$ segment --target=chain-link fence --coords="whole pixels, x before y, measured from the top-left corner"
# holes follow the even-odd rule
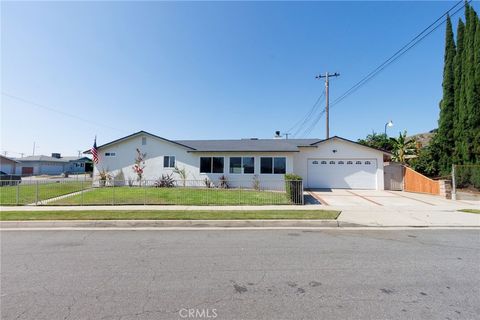
[[[69,179],[51,180],[5,181],[0,190],[0,205],[140,205],[264,205],[303,204],[303,186],[302,181],[271,180],[267,181],[251,180],[237,180],[233,181],[219,180],[214,182],[210,180],[175,180],[167,178],[162,179],[137,181],[125,180],[83,180],[77,181]]]
[[[452,165],[452,195],[458,199],[461,199],[458,197],[469,198],[476,198],[480,199],[480,164],[472,164],[468,165]]]

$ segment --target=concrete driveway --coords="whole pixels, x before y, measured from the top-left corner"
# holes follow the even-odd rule
[[[347,207],[351,206],[358,207],[376,208],[380,207],[391,208],[406,207],[429,208],[438,206],[443,207],[469,207],[473,205],[480,205],[479,201],[460,200],[454,201],[431,195],[404,192],[400,191],[374,190],[358,190],[336,189],[320,189],[309,191],[310,195],[317,200],[323,205],[328,206],[336,206]]]
[[[310,198],[317,201],[327,208],[341,210],[342,212],[338,220],[345,223],[374,226],[400,227],[404,226],[427,227],[431,226],[442,227],[480,227],[480,215],[476,214],[460,212],[459,209],[480,209],[480,201],[466,200],[459,200],[455,201],[442,198],[437,196],[396,191],[354,190],[334,189],[336,190],[309,190]]]

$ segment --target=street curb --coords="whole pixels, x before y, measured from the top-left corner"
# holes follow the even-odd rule
[[[330,228],[339,227],[339,222],[336,220],[291,220],[284,219],[280,220],[70,220],[26,221],[0,221],[0,229],[29,228],[35,229],[36,228],[124,228],[128,229],[135,228],[215,228],[239,228],[243,227],[247,228],[284,227],[328,227]]]

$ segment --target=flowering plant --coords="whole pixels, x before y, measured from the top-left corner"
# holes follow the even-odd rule
[[[135,163],[133,167],[132,166],[133,171],[137,174],[137,180],[140,182],[142,179],[145,167],[145,163],[146,153],[142,153],[138,148],[136,149],[137,155],[135,159]]]

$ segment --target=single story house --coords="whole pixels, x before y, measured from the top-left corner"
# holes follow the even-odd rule
[[[65,173],[84,173],[93,171],[93,166],[92,161],[90,158],[83,156],[63,157],[58,153],[52,153],[51,156],[40,155],[36,156],[29,156],[21,158],[17,158],[18,163],[17,165],[16,174],[26,175],[24,176],[33,175],[59,175]]]
[[[295,173],[303,178],[305,188],[336,188],[384,190],[384,161],[391,157],[388,152],[365,146],[337,136],[326,139],[250,139],[228,140],[171,140],[143,131],[141,131],[96,147],[99,161],[94,167],[94,179],[98,179],[100,171],[108,171],[112,177],[120,177],[126,181],[136,181],[138,177],[133,168],[138,151],[145,155],[142,180],[155,180],[166,174],[173,174],[174,179],[181,180],[174,172],[175,167],[186,170],[188,181],[202,181],[209,180],[214,183],[219,181],[221,176],[225,176],[230,186],[251,186],[254,179],[264,186],[283,186],[284,173]],[[89,149],[84,153],[90,153]]]
[[[9,158],[5,156],[0,155],[0,171],[6,174],[10,174],[8,175],[15,174],[16,172],[16,168],[19,163],[17,160]]]

